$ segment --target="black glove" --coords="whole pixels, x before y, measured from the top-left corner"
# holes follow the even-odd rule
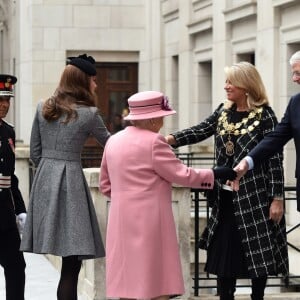
[[[217,167],[213,169],[215,179],[233,180],[236,179],[237,175],[236,170],[235,172],[232,168],[221,166],[223,167]]]

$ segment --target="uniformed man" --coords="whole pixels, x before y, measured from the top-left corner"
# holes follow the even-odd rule
[[[0,74],[0,263],[4,270],[4,274],[6,282],[6,300],[24,300],[25,272],[25,263],[23,253],[19,251],[20,243],[20,237],[18,229],[22,230],[26,219],[26,211],[23,199],[20,191],[18,187],[18,178],[14,175],[15,165],[15,132],[13,126],[3,120],[7,115],[10,105],[10,99],[14,96],[13,87],[17,80],[15,76]]]

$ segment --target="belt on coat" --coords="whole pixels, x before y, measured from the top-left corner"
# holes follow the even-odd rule
[[[5,176],[1,174],[0,175],[0,189],[4,189],[12,187],[11,186],[11,176]]]
[[[56,150],[44,149],[42,152],[42,157],[45,158],[59,159],[63,160],[74,161],[80,161],[81,157],[81,154],[78,152],[68,152]]]

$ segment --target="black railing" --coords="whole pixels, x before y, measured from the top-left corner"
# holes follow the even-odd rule
[[[210,288],[218,290],[217,277],[204,272],[204,270],[200,270],[200,261],[198,243],[199,236],[204,228],[200,228],[200,223],[199,216],[200,212],[205,215],[206,222],[208,221],[210,213],[208,202],[201,189],[192,189],[191,194],[194,212],[194,240],[195,238],[194,247],[194,273],[193,282],[194,296],[199,296],[199,290],[202,289],[211,289]],[[191,167],[210,168],[214,165],[214,158],[211,156],[201,156],[197,153],[178,153],[177,156],[186,164]],[[286,287],[287,285],[286,279],[281,276],[268,276],[267,287]],[[296,201],[296,187],[292,186],[285,186],[285,201]],[[300,288],[300,275],[291,275],[290,273],[289,278],[288,287]],[[300,222],[287,230],[287,236],[296,230],[300,226]],[[298,252],[300,252],[300,248],[288,241],[288,246]],[[249,288],[251,284],[238,284],[237,287],[245,287]],[[208,284],[208,282],[213,282],[213,284]]]
[[[200,155],[197,153],[176,153],[176,156],[186,164],[187,166],[197,168],[211,168],[213,165],[214,164],[214,160],[213,156],[204,156]]]
[[[199,296],[199,289],[218,289],[216,276],[212,276],[209,274],[204,272],[204,270],[200,270],[200,265],[198,241],[200,232],[205,228],[199,229],[200,220],[199,219],[200,213],[205,213],[207,222],[210,214],[210,209],[207,200],[200,189],[191,189],[194,212],[194,224],[195,222],[194,235],[195,240],[194,247],[194,273],[193,282],[194,296]],[[269,276],[268,278],[267,287],[287,287],[286,279],[281,276]],[[289,186],[285,188],[285,201],[296,201],[296,187]],[[294,275],[289,275],[288,287],[299,288],[300,286],[300,275]],[[300,222],[288,230],[287,231],[287,235],[291,233],[297,229],[300,225]],[[292,248],[298,252],[300,252],[300,248],[288,241],[288,246]],[[237,284],[237,287],[251,287],[251,284]],[[272,283],[275,279],[277,282],[279,278],[280,282]],[[209,282],[215,282],[211,284],[206,284]],[[201,201],[203,204],[201,207]]]

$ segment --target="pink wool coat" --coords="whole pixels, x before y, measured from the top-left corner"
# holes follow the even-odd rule
[[[208,169],[191,169],[178,160],[162,135],[146,130],[130,126],[110,137],[106,145],[101,166],[100,189],[103,194],[111,198],[111,203],[107,228],[106,251],[106,290],[108,298],[152,298],[162,295],[179,295],[184,293],[183,281],[176,230],[172,210],[171,196],[172,182],[185,186],[212,189],[214,178],[212,170]]]

